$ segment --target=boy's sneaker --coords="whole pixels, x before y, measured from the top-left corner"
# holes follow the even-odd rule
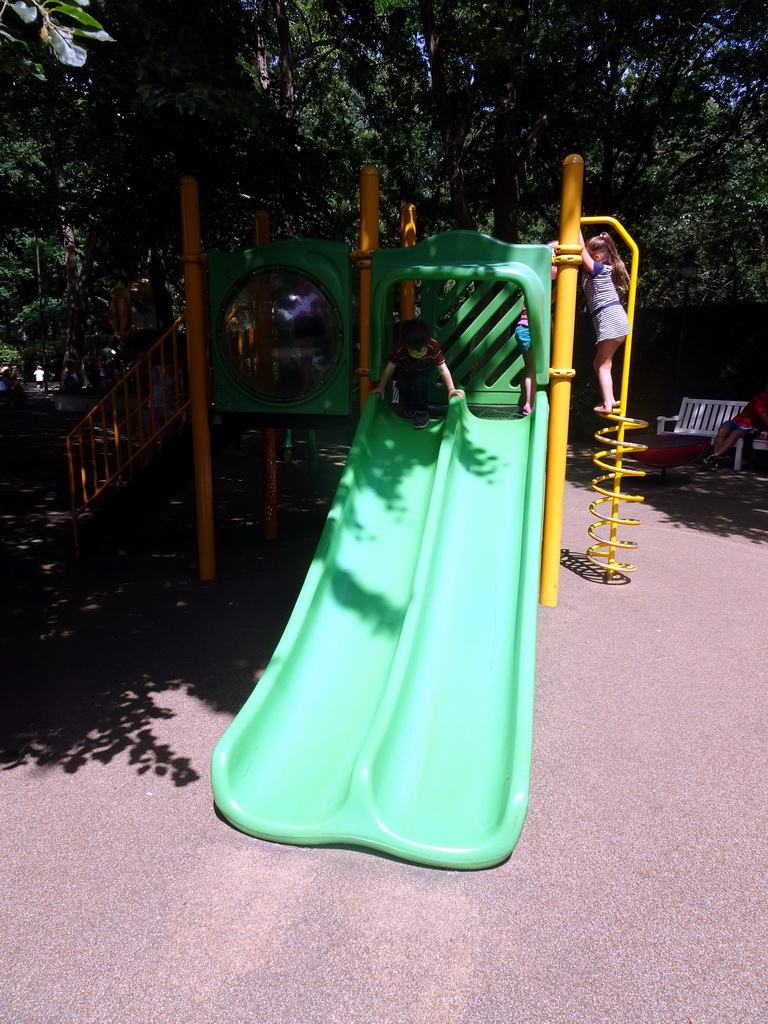
[[[422,429],[428,426],[430,421],[430,417],[428,412],[419,411],[415,413],[414,424],[414,429]]]
[[[703,463],[706,468],[711,471],[717,471],[719,467],[718,459],[713,455],[709,455],[703,459]]]
[[[401,404],[401,408],[404,416],[408,418],[414,418],[415,414],[415,403],[412,401],[402,401]]]

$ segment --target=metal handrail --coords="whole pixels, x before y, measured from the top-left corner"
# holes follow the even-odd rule
[[[76,553],[80,554],[79,519],[107,490],[123,486],[154,459],[168,439],[189,419],[190,402],[186,382],[184,350],[180,329],[186,321],[182,315],[134,364],[66,437],[72,519]]]

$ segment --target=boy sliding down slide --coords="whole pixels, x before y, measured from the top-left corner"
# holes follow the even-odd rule
[[[406,416],[414,419],[414,429],[424,429],[429,423],[428,396],[429,374],[436,367],[445,382],[449,399],[454,395],[464,398],[463,393],[456,388],[439,345],[431,336],[429,325],[420,319],[402,321],[399,340],[393,348],[377,385],[371,389],[370,394],[383,397],[389,380],[394,373],[403,410]]]

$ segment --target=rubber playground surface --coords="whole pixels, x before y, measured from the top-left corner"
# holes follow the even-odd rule
[[[1,411],[3,713],[0,719],[3,892],[0,1022],[24,1024],[271,1022],[278,1024],[487,1024],[600,1024],[606,1022],[733,1024],[764,1019],[768,981],[766,689],[765,588],[768,530],[768,468],[713,474],[693,465],[639,481],[641,527],[623,531],[639,542],[636,574],[607,585],[585,559],[593,467],[580,449],[569,461],[558,607],[539,609],[530,809],[517,847],[501,865],[480,871],[441,870],[350,847],[298,847],[266,842],[234,830],[212,807],[209,766],[213,748],[258,681],[281,635],[308,569],[347,450],[341,439],[324,439],[317,476],[308,474],[306,447],[298,437],[292,463],[280,466],[281,541],[269,544],[259,538],[257,436],[249,434],[215,463],[219,577],[209,584],[197,581],[191,488],[142,527],[126,555],[74,561],[68,519],[62,437],[75,421],[33,390],[24,411]],[[467,678],[465,699],[470,705],[477,686]]]

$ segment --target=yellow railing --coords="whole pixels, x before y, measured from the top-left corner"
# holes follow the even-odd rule
[[[123,486],[154,458],[168,439],[189,421],[189,399],[186,381],[185,338],[181,330],[186,321],[182,315],[166,333],[143,354],[118,382],[67,436],[67,448],[72,518],[76,552],[80,554],[79,529],[80,516],[107,490]]]

